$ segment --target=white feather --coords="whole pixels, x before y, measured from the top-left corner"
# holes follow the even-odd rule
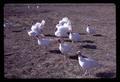
[[[86,32],[90,34],[94,34],[95,33],[95,29],[91,28],[88,26],[87,25]]]
[[[101,64],[100,64],[96,61],[92,59],[87,57],[81,57],[83,56],[79,55],[80,54],[82,53],[79,53],[78,55],[78,60],[79,64],[83,69],[87,70],[97,67],[101,66]]]
[[[61,28],[57,29],[56,33],[55,31],[55,36],[60,37],[68,37],[68,28],[63,27],[59,27]]]
[[[43,33],[43,29],[45,24],[45,20],[42,20],[41,23],[37,22],[35,23],[37,24],[32,25],[31,29],[32,31],[37,33],[38,34],[42,34]]]
[[[59,46],[59,51],[60,49],[61,53],[66,54],[70,53],[72,50],[72,46],[70,44],[64,43],[60,43]]]
[[[34,37],[38,35],[36,32],[32,31],[27,31],[29,36],[34,36]]]
[[[51,41],[50,39],[46,39],[42,38],[44,39],[38,39],[38,45],[43,46],[49,46]]]
[[[75,42],[80,41],[80,34],[78,33],[71,33],[70,31],[69,38],[70,40],[75,41]]]
[[[57,29],[62,26],[68,28],[68,32],[70,30],[72,30],[71,23],[71,21],[67,18],[69,17],[64,17],[63,19],[58,22],[60,23],[56,25],[56,27]]]

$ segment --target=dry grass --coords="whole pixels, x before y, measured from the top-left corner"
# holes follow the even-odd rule
[[[115,78],[116,76],[116,40],[115,9],[115,5],[111,4],[96,5],[92,4],[84,5],[44,5],[38,4],[40,5],[39,9],[36,9],[36,6],[31,4],[32,8],[28,9],[26,5],[17,5],[11,4],[13,5],[6,4],[4,8],[4,22],[12,23],[14,23],[4,28],[4,70],[5,78]],[[62,56],[58,49],[58,44],[55,44],[48,52],[45,50],[40,48],[37,44],[37,42],[35,38],[29,37],[26,30],[30,29],[32,24],[34,24],[38,21],[45,19],[46,23],[44,33],[49,36],[46,37],[54,38],[54,29],[59,20],[63,18],[65,16],[69,17],[72,22],[73,30],[75,32],[79,32],[81,35],[81,42],[75,43],[74,45],[75,49],[80,50],[84,53],[83,54],[96,60],[102,64],[104,65],[104,66],[98,69],[96,69],[90,70],[91,74],[89,77],[88,75],[84,77],[81,76],[84,72],[79,65],[78,62],[77,58],[70,58],[68,57],[66,62],[63,62],[63,54]],[[92,25],[91,26],[96,28],[97,32],[98,35],[94,36],[87,36],[85,32],[85,29],[87,25],[88,24]],[[80,43],[82,44],[80,47]]]

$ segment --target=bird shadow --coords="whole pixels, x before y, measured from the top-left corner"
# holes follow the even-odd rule
[[[100,73],[96,73],[96,77],[106,78],[110,78],[114,76],[116,74],[112,72],[102,72]]]
[[[83,43],[87,41],[85,41],[76,41],[73,43]],[[66,42],[71,42],[73,41],[66,39],[68,40],[63,40]],[[89,42],[86,43],[93,43],[89,41]]]
[[[101,34],[95,34],[92,36],[99,37],[103,37],[103,35]]]
[[[80,42],[87,43],[94,43],[94,41],[89,40],[85,40]]]
[[[60,50],[51,50],[49,51],[50,53],[61,54]]]
[[[88,45],[81,45],[82,48],[93,49],[97,49],[97,46],[95,45],[90,45],[86,44]]]
[[[74,60],[78,60],[78,55],[73,55],[75,56],[69,56],[69,58]]]
[[[78,33],[81,35],[86,35],[86,33]]]
[[[22,32],[22,30],[14,30],[11,32],[17,32],[15,33],[19,32]]]
[[[45,34],[45,36],[52,37],[57,37],[55,35],[47,34]]]
[[[73,41],[66,39],[68,40],[63,40],[66,42],[71,42]]]

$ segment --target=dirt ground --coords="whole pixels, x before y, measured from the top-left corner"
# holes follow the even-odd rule
[[[4,7],[4,24],[6,25],[4,28],[4,77],[7,78],[115,78],[116,76],[116,21],[115,14],[116,16],[115,6],[114,4],[26,4],[5,4]],[[82,51],[83,55],[90,57],[94,59],[100,63],[104,65],[103,66],[99,68],[89,70],[90,74],[91,75],[82,76],[82,75],[85,71],[82,69],[78,63],[77,57],[73,54],[71,54],[75,56],[71,56],[67,57],[66,62],[63,61],[64,57],[60,52],[58,48],[58,44],[54,44],[53,46],[50,46],[48,51],[38,46],[37,41],[35,38],[28,36],[27,31],[31,29],[31,26],[37,22],[42,22],[40,21],[44,19],[46,22],[45,26],[44,33],[46,36],[46,38],[56,38],[54,35],[54,29],[56,24],[65,16],[67,16],[72,22],[73,31],[81,34],[81,41],[73,44],[74,48],[74,49]],[[92,27],[96,29],[96,33],[97,34],[88,36],[85,30],[88,24]],[[67,43],[72,43],[67,39],[69,38],[65,38]],[[31,7],[29,8],[28,9],[28,5]],[[36,8],[37,5],[40,7]]]

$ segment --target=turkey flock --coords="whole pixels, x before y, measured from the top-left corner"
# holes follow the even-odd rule
[[[57,37],[53,39],[47,38],[46,38],[43,32],[44,26],[45,28],[45,22],[46,24],[45,20],[40,21],[42,22],[37,22],[36,24],[32,25],[31,30],[27,31],[28,35],[32,37],[35,37],[37,41],[39,46],[42,47],[46,48],[44,49],[47,50],[48,50],[48,47],[57,43],[59,43],[58,50],[59,48],[59,50],[64,56],[65,58],[68,54],[69,53],[73,51],[73,50],[72,46],[70,44],[66,43],[65,42],[63,38],[65,37],[72,41],[72,44],[75,44],[75,42],[79,42],[81,39],[81,35],[79,33],[73,32],[71,23],[70,19],[67,18],[69,17],[64,17],[63,19],[62,17],[62,21],[61,19],[57,25],[56,24],[54,35]],[[94,68],[102,65],[100,64],[96,61],[83,55],[82,54],[80,50],[79,50],[76,52],[75,53],[78,57],[78,62],[81,67],[85,70],[86,70],[84,74],[82,75],[86,75],[87,71],[92,68]],[[89,24],[86,28],[86,31],[88,35],[93,34],[95,34],[95,29],[90,28],[90,26]]]

